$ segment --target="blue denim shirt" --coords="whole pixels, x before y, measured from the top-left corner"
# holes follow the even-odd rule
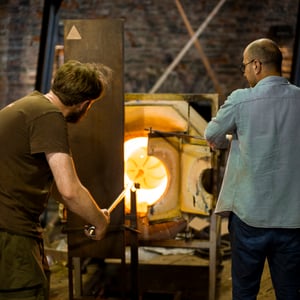
[[[218,111],[216,117],[211,120],[206,128],[205,135],[208,142],[221,146],[224,142],[226,134],[233,134],[229,155],[222,185],[215,211],[221,215],[232,211],[243,221],[251,226],[270,228],[300,228],[300,88],[289,83],[285,78],[277,76],[269,76],[260,81],[255,87],[237,90],[232,93]]]

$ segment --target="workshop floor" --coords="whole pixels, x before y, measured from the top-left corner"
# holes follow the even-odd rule
[[[68,269],[65,261],[55,261],[51,266],[51,281],[50,296],[50,300],[69,300],[68,285]],[[220,274],[217,286],[217,300],[231,300],[231,281],[230,268],[231,262],[230,258],[226,258],[222,263],[223,268]],[[271,282],[270,275],[268,270],[268,266],[266,264],[265,270],[263,274],[261,283],[261,287],[257,300],[271,300],[275,299],[274,293]],[[148,293],[147,299],[156,299],[154,300],[163,299],[165,300],[170,299],[183,299],[180,297],[175,297],[170,298],[166,297],[162,298],[157,297],[157,295],[150,298]],[[209,288],[206,282],[202,287],[198,288],[206,290]],[[114,298],[103,298],[98,296],[92,299],[116,299]],[[197,299],[206,300],[202,297]],[[194,277],[195,282],[198,277]],[[188,300],[191,298],[183,298]]]
[[[160,251],[154,253],[145,248],[139,250],[139,259],[143,262],[148,262],[139,265],[139,286],[145,290],[151,285],[151,288],[162,288],[167,292],[168,288],[172,288],[173,292],[178,289],[178,293],[172,293],[173,297],[166,294],[162,295],[147,293],[147,297],[143,295],[140,300],[172,300],[207,300],[209,287],[208,282],[208,264],[207,253],[170,252],[158,249]],[[67,250],[66,237],[62,235],[60,226],[55,226],[56,222],[56,214],[54,210],[53,217],[50,221],[46,231],[45,248],[50,265],[51,272],[50,293],[50,300],[74,300],[69,298],[69,285],[67,259]],[[216,300],[231,300],[231,278],[230,269],[231,265],[230,252],[230,243],[228,247],[228,240],[225,238],[225,246],[223,249],[223,259],[217,275]],[[119,284],[120,272],[113,279],[109,281],[102,280],[103,276],[103,272],[97,272],[98,265],[96,263],[96,269],[92,262],[86,268],[83,274],[83,284],[96,281],[96,285],[114,285]],[[267,263],[262,278],[260,291],[257,300],[274,300],[275,298]],[[108,296],[101,296],[97,295],[86,299],[106,300],[120,300],[119,298]],[[226,237],[226,229],[222,229],[223,237]],[[127,281],[130,281],[130,276],[127,276]],[[183,293],[180,292],[184,289],[188,289]],[[198,290],[203,292],[197,294]],[[118,273],[115,269],[114,273]],[[224,228],[227,228],[226,223]],[[53,253],[51,251],[55,249]],[[86,298],[80,298],[82,300]]]
[[[209,288],[208,281],[209,262],[207,258],[207,252],[184,252],[182,250],[158,248],[154,252],[146,247],[140,247],[138,256],[141,262],[139,266],[139,285],[143,291],[148,289],[152,291],[161,289],[166,292],[171,288],[174,296],[159,296],[156,294],[147,293],[147,297],[143,295],[141,300],[172,300],[204,300],[208,299],[208,292]],[[66,237],[62,235],[59,228],[51,231],[55,238],[56,243],[52,243],[50,248],[47,247],[47,239],[45,248],[50,265],[51,272],[50,293],[50,300],[74,300],[69,298],[69,285],[67,259],[67,250]],[[113,272],[108,268],[109,276],[114,279],[107,280],[103,272],[98,272],[99,263],[91,261],[87,266],[82,275],[82,282],[89,288],[89,282],[94,284],[93,288],[100,286],[101,290],[109,289],[113,286],[120,284],[120,272],[114,267]],[[227,239],[222,241],[226,243],[222,253],[224,253],[221,265],[217,274],[218,279],[216,288],[217,300],[231,300],[231,278],[230,269],[231,265],[230,252],[230,245]],[[275,299],[274,293],[267,264],[262,277],[260,291],[257,300],[271,300]],[[115,300],[121,300],[116,298],[100,296],[97,291],[97,295],[87,299],[93,299],[100,300],[104,299]],[[131,277],[127,275],[127,283]],[[128,260],[127,251],[126,252],[126,261]],[[178,290],[177,296],[173,293]],[[52,254],[53,244],[55,249]]]

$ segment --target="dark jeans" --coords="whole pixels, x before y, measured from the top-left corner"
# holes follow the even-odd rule
[[[249,226],[240,220],[236,215],[232,213],[229,218],[229,230],[231,242],[232,254],[232,264],[233,300],[255,300],[259,291],[261,277],[264,267],[266,259],[269,265],[272,282],[274,287],[277,300],[300,300],[300,229],[262,228],[258,228]]]

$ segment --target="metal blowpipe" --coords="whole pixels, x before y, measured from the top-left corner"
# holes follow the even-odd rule
[[[123,190],[114,201],[107,210],[109,213],[110,214],[119,204],[123,199],[124,198],[126,193],[130,188],[129,186],[126,186]],[[85,228],[88,232],[90,236],[94,236],[95,234],[95,230],[97,228],[93,225],[85,225]]]

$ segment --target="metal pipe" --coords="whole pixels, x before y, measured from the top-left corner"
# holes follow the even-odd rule
[[[200,35],[204,30],[212,19],[217,13],[226,0],[221,0],[209,15],[206,19],[200,26],[198,29],[185,46],[170,65],[168,67],[162,75],[155,84],[150,90],[149,93],[155,93],[165,80],[167,77],[175,67],[180,61],[185,54],[190,48],[195,41]]]
[[[130,242],[131,264],[131,299],[134,300],[139,300],[139,284],[138,277],[139,279],[138,272],[138,259],[138,233],[131,229],[130,234]],[[131,188],[130,199],[130,227],[133,229],[137,229],[137,208],[136,204],[137,202],[136,193],[136,189],[139,188],[139,184],[135,184],[134,188],[132,190]]]
[[[212,80],[214,85],[215,90],[221,95],[223,95],[222,89],[217,78],[213,69],[212,68],[208,58],[205,53],[199,41],[195,39],[195,46],[197,49],[199,53],[201,59],[206,69],[208,74]],[[188,31],[190,36],[192,37],[195,33],[190,23],[182,6],[180,0],[175,0],[176,5]]]
[[[130,188],[131,190],[131,187],[130,186],[126,186],[123,190],[110,206],[110,207],[107,209],[110,214],[118,205],[124,198],[126,193]]]
[[[59,19],[58,14],[59,10],[62,0],[45,0],[44,3],[43,17],[42,24],[40,42],[40,47],[39,51],[37,71],[36,78],[35,89],[43,93],[47,92],[49,90],[51,83],[53,65],[55,49],[56,35],[56,31]]]
[[[126,186],[114,201],[107,210],[109,213],[110,214],[120,203],[124,199],[126,192],[131,188],[130,186]],[[96,233],[95,232],[96,227],[92,225],[85,225],[85,228],[88,232],[90,236],[92,236]]]

